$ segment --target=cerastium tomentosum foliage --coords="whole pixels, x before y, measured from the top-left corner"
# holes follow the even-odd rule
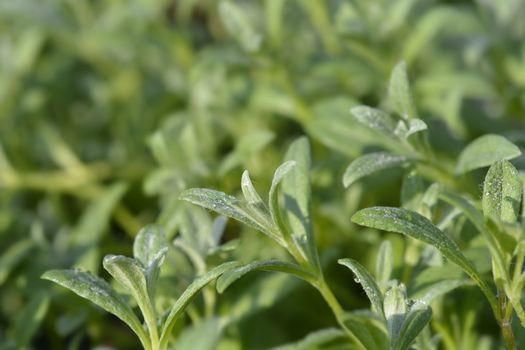
[[[223,217],[216,219],[210,237],[192,237],[183,227],[173,244],[188,256],[200,276],[186,290],[168,311],[158,315],[155,305],[155,284],[168,247],[162,230],[154,226],[144,228],[135,239],[134,258],[110,255],[105,257],[103,266],[116,281],[128,290],[142,314],[142,321],[135,315],[131,306],[105,281],[89,273],[76,270],[55,270],[47,272],[44,277],[68,288],[123,320],[136,333],[146,350],[166,349],[175,323],[197,293],[215,279],[216,290],[221,293],[243,276],[254,270],[276,271],[286,273],[304,280],[318,290],[335,316],[340,329],[332,328],[315,332],[308,336],[308,344],[321,344],[337,339],[350,348],[399,350],[408,349],[415,344],[421,349],[436,349],[437,338],[431,336],[428,325],[432,317],[432,307],[439,297],[458,287],[475,284],[485,296],[500,327],[507,349],[517,349],[512,327],[513,312],[525,326],[525,311],[520,301],[525,280],[523,269],[525,251],[523,208],[523,181],[517,170],[509,161],[522,153],[518,148],[503,136],[490,134],[480,137],[465,147],[455,163],[441,159],[433,150],[427,137],[427,124],[419,118],[410,90],[405,66],[403,62],[395,67],[389,87],[390,105],[397,118],[383,111],[365,106],[354,107],[351,112],[359,122],[385,137],[383,144],[387,150],[362,155],[349,165],[342,179],[345,188],[375,172],[394,167],[404,167],[407,171],[401,191],[401,207],[374,207],[360,210],[352,216],[352,222],[375,229],[403,234],[429,245],[424,249],[409,239],[404,259],[412,262],[399,271],[394,271],[393,249],[389,241],[384,241],[379,249],[374,275],[354,259],[340,259],[339,263],[351,270],[370,302],[370,310],[344,311],[325,278],[316,243],[312,218],[310,172],[312,162],[309,141],[303,137],[292,143],[281,166],[275,171],[266,202],[254,187],[248,171],[243,172],[241,180],[242,199],[215,190],[195,188],[183,191],[179,198],[236,220],[264,234],[290,254],[290,260],[261,260],[242,265],[236,262],[228,262],[208,270],[206,255],[218,248],[225,222]],[[491,282],[461,244],[456,243],[455,222],[469,220],[483,241],[485,249],[490,253]],[[477,188],[467,177],[469,172],[488,166],[480,202],[474,200]],[[209,289],[204,291],[205,304],[213,305],[214,297]],[[455,266],[467,275],[469,280],[461,273],[441,273],[454,270]],[[440,329],[441,335],[447,337],[446,330]],[[422,276],[431,280],[417,281]]]
[[[161,314],[157,314],[155,307],[155,287],[161,266],[168,249],[163,230],[151,224],[140,231],[135,240],[133,250],[134,258],[117,255],[108,255],[104,257],[103,266],[117,282],[129,292],[137,304],[141,312],[145,327],[135,314],[128,302],[121,296],[104,280],[88,272],[77,270],[52,270],[45,273],[42,278],[47,279],[66,287],[80,296],[89,300],[103,309],[118,317],[128,325],[138,337],[144,349],[149,350],[162,350],[167,348],[173,327],[190,303],[200,290],[223,273],[238,265],[234,262],[227,262],[212,269],[194,280],[180,296],[170,309],[165,311]]]
[[[512,329],[513,311],[525,328],[525,313],[520,299],[525,281],[523,269],[525,240],[523,236],[525,221],[523,217],[523,181],[515,167],[508,161],[520,155],[521,150],[503,136],[490,134],[479,137],[464,148],[459,157],[455,166],[440,160],[432,150],[427,141],[424,123],[418,119],[411,95],[404,63],[400,63],[394,70],[389,87],[390,99],[394,112],[402,118],[397,120],[385,112],[364,106],[352,108],[351,112],[357,120],[377,132],[389,138],[389,152],[370,153],[356,159],[348,167],[343,180],[346,187],[365,176],[387,168],[403,166],[408,168],[402,195],[409,193],[412,200],[419,193],[418,203],[405,201],[405,208],[377,207],[360,210],[351,218],[355,223],[380,230],[401,233],[431,245],[452,263],[460,267],[478,286],[485,295],[500,326],[507,349],[517,349]],[[450,236],[444,231],[459,214],[464,214],[483,238],[491,258],[493,283],[488,282]],[[480,204],[471,198],[477,188],[465,180],[465,173],[490,166],[485,178]],[[432,218],[440,216],[432,209],[439,200],[450,205],[450,209],[437,225],[432,224]],[[434,183],[425,191],[422,180],[415,181],[418,175]]]
[[[289,252],[294,262],[273,260],[257,261],[231,270],[223,274],[217,281],[217,288],[220,293],[232,283],[245,274],[255,269],[278,271],[291,274],[308,282],[319,291],[333,312],[342,329],[348,337],[349,342],[362,349],[407,349],[431,318],[431,309],[425,302],[408,302],[405,286],[390,280],[390,273],[387,267],[391,265],[391,248],[385,244],[383,258],[378,260],[378,271],[381,271],[382,290],[375,279],[357,261],[349,259],[341,259],[339,263],[351,269],[356,276],[356,282],[361,283],[372,305],[372,312],[346,312],[340,305],[326,281],[320,265],[311,219],[310,186],[309,172],[311,163],[310,147],[306,138],[301,138],[291,145],[284,162],[275,172],[269,194],[268,205],[264,202],[254,187],[247,171],[243,172],[241,185],[244,200],[217,191],[206,189],[191,189],[181,193],[181,199],[188,201],[221,214],[238,220],[265,234]],[[334,338],[342,336],[337,332],[330,333]],[[330,338],[324,333],[318,337]]]

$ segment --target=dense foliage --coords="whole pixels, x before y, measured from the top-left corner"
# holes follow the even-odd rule
[[[525,342],[525,312],[523,305],[525,242],[524,170],[525,120],[525,2],[521,0],[488,1],[388,0],[162,0],[21,0],[0,2],[0,349],[83,349],[105,346],[117,349],[350,349],[519,349]]]

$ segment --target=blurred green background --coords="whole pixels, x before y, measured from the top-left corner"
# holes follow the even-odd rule
[[[381,235],[352,226],[349,217],[356,209],[376,204],[398,205],[402,171],[393,171],[367,179],[348,190],[343,190],[341,174],[352,159],[381,145],[381,139],[356,122],[347,111],[358,103],[389,109],[386,90],[391,68],[402,59],[407,63],[419,116],[428,123],[431,144],[443,158],[453,160],[464,145],[484,132],[500,133],[522,147],[525,143],[525,0],[473,1],[403,0],[240,0],[236,1],[188,0],[2,0],[0,6],[0,349],[84,349],[106,344],[117,349],[135,349],[138,345],[122,323],[68,292],[38,278],[48,268],[78,266],[101,274],[101,257],[107,253],[130,254],[134,235],[146,224],[158,221],[170,236],[201,237],[210,231],[212,215],[177,201],[179,191],[191,187],[207,187],[237,194],[242,170],[248,168],[257,188],[265,193],[289,143],[302,134],[310,137],[314,152],[314,208],[317,238],[328,280],[347,309],[366,307],[366,299],[348,272],[333,263],[338,257],[353,257],[370,266]],[[336,324],[321,298],[310,288],[286,276],[257,273],[240,282],[218,299],[217,310],[199,321],[189,318],[180,327],[179,349],[262,349],[299,339],[310,331]],[[241,246],[229,254],[242,261],[285,255],[259,235],[233,222],[227,223],[225,239]],[[165,302],[171,302],[196,273],[182,253],[173,250],[163,279]],[[483,325],[468,330],[474,335],[490,335],[497,331]],[[471,292],[458,292],[454,300],[464,300]],[[403,251],[403,240],[394,236],[399,251]],[[463,304],[463,308],[475,310],[478,305]],[[222,257],[210,256],[210,265]]]

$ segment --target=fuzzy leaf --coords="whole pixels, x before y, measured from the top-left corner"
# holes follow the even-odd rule
[[[162,327],[160,342],[161,346],[166,346],[171,332],[177,320],[184,312],[186,308],[201,289],[224,273],[238,266],[238,262],[226,262],[214,268],[203,275],[195,279],[185,290],[172,307]]]
[[[491,166],[485,178],[482,200],[482,204],[483,212],[486,217],[495,218],[504,222],[513,223],[518,220],[522,193],[522,184],[516,169],[510,162],[503,160],[497,162]]]
[[[383,289],[391,278],[391,274],[393,270],[393,261],[392,244],[386,240],[381,243],[378,253],[377,257],[376,262],[375,276],[378,283]]]
[[[245,10],[237,3],[233,1],[225,1],[220,1],[219,8],[219,15],[225,27],[228,31],[239,43],[246,51],[252,52],[257,51],[260,47],[262,42],[263,36],[254,26],[253,21],[247,14]]]
[[[412,135],[421,131],[427,130],[428,128],[427,124],[422,120],[418,118],[414,118],[409,121],[408,129],[404,137],[408,137]]]
[[[250,272],[255,270],[274,271],[282,272],[294,275],[307,281],[311,280],[314,277],[310,273],[300,266],[296,264],[292,263],[275,260],[266,260],[264,261],[256,261],[243,266],[238,267],[227,272],[220,276],[217,281],[216,288],[219,293],[223,293],[229,286],[243,276]]]
[[[249,173],[246,169],[242,174],[241,183],[241,188],[245,199],[249,204],[258,208],[264,210],[266,207],[263,201],[258,193],[255,189],[250,178]]]
[[[358,224],[369,227],[387,231],[401,233],[417,239],[429,244],[436,248],[448,259],[460,267],[475,281],[486,296],[495,312],[499,312],[497,306],[496,299],[491,289],[481,277],[474,267],[461,252],[455,242],[431,223],[428,219],[417,213],[401,208],[378,207],[364,209],[359,211],[352,217],[352,221]]]
[[[111,275],[119,283],[128,291],[129,291],[136,301],[150,330],[150,334],[157,330],[155,313],[149,294],[145,273],[139,261],[128,257],[117,255],[105,255],[103,262],[103,266]]]
[[[77,270],[50,270],[43,274],[41,278],[52,281],[72,291],[78,295],[90,301],[110,313],[116,316],[126,323],[139,337],[142,342],[143,347],[146,348],[148,337],[139,320],[128,305],[124,301],[111,287],[106,281],[90,273]]]
[[[287,152],[285,158],[288,161],[294,161],[296,165],[283,180],[282,185],[282,189],[285,199],[287,219],[295,239],[300,248],[306,255],[311,263],[317,268],[319,268],[319,264],[316,245],[311,218],[311,188],[310,179],[311,157],[310,145],[306,137],[301,137],[292,143]]]
[[[388,335],[383,322],[373,314],[356,312],[346,313],[343,316],[343,323],[345,327],[351,331],[362,345],[360,348],[364,348],[368,350],[382,350],[388,348]]]
[[[394,68],[392,72],[389,84],[389,97],[395,111],[404,119],[417,118],[417,112],[411,95],[405,62],[401,61]]]
[[[411,344],[428,323],[432,316],[432,309],[427,305],[420,302],[416,302],[410,309],[404,320],[397,345],[394,349],[402,350],[409,349]]]
[[[338,263],[347,267],[355,274],[356,278],[356,282],[360,283],[366,294],[371,303],[373,311],[375,312],[383,318],[385,317],[383,310],[383,296],[379,287],[375,281],[372,275],[360,264],[356,261],[352,259],[346,258],[348,259],[339,259]]]
[[[386,319],[391,341],[394,345],[398,341],[407,310],[407,304],[406,289],[403,284],[393,286],[385,292],[384,301],[384,314]]]
[[[343,177],[343,186],[348,187],[358,180],[380,170],[401,166],[410,162],[412,159],[404,156],[399,156],[384,152],[379,152],[375,153],[370,153],[362,156],[354,160],[347,168]]]
[[[149,225],[140,230],[134,241],[133,252],[135,259],[141,262],[144,268],[148,290],[151,300],[153,297],[156,283],[161,265],[168,250],[167,244],[163,229],[161,227],[154,225]]]
[[[282,233],[287,233],[287,230],[283,220],[279,206],[279,196],[278,198],[279,189],[281,186],[282,181],[286,174],[288,174],[296,165],[296,161],[287,161],[277,168],[274,174],[269,194],[269,205],[271,216],[273,220],[278,226]]]
[[[366,106],[359,106],[351,108],[350,113],[362,124],[382,134],[393,138],[397,138],[396,133],[395,135],[396,121],[390,115],[378,109],[373,108]]]
[[[263,223],[253,217],[248,212],[246,208],[241,201],[234,197],[218,191],[207,189],[192,188],[182,192],[179,198],[192,203],[239,221],[266,234],[271,238],[277,241],[279,244],[284,245],[283,238],[277,235]]]
[[[459,157],[456,169],[456,173],[461,174],[476,169],[492,165],[494,163],[500,160],[507,160],[515,158],[522,154],[519,148],[504,137],[499,135],[489,134],[480,137],[473,141],[463,149]]]

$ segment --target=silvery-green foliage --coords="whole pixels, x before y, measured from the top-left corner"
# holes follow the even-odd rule
[[[80,296],[89,300],[124,321],[135,333],[145,350],[161,350],[166,349],[171,338],[171,332],[177,320],[200,290],[224,273],[238,265],[234,262],[225,263],[212,269],[195,279],[182,294],[167,313],[166,318],[157,313],[154,302],[155,296],[155,289],[160,269],[168,248],[162,228],[154,225],[149,225],[141,230],[134,240],[134,258],[118,255],[106,255],[103,262],[103,266],[116,281],[133,297],[141,312],[145,327],[132,310],[132,306],[104,280],[88,272],[77,270],[51,270],[46,272],[42,278],[52,281],[69,289]]]

